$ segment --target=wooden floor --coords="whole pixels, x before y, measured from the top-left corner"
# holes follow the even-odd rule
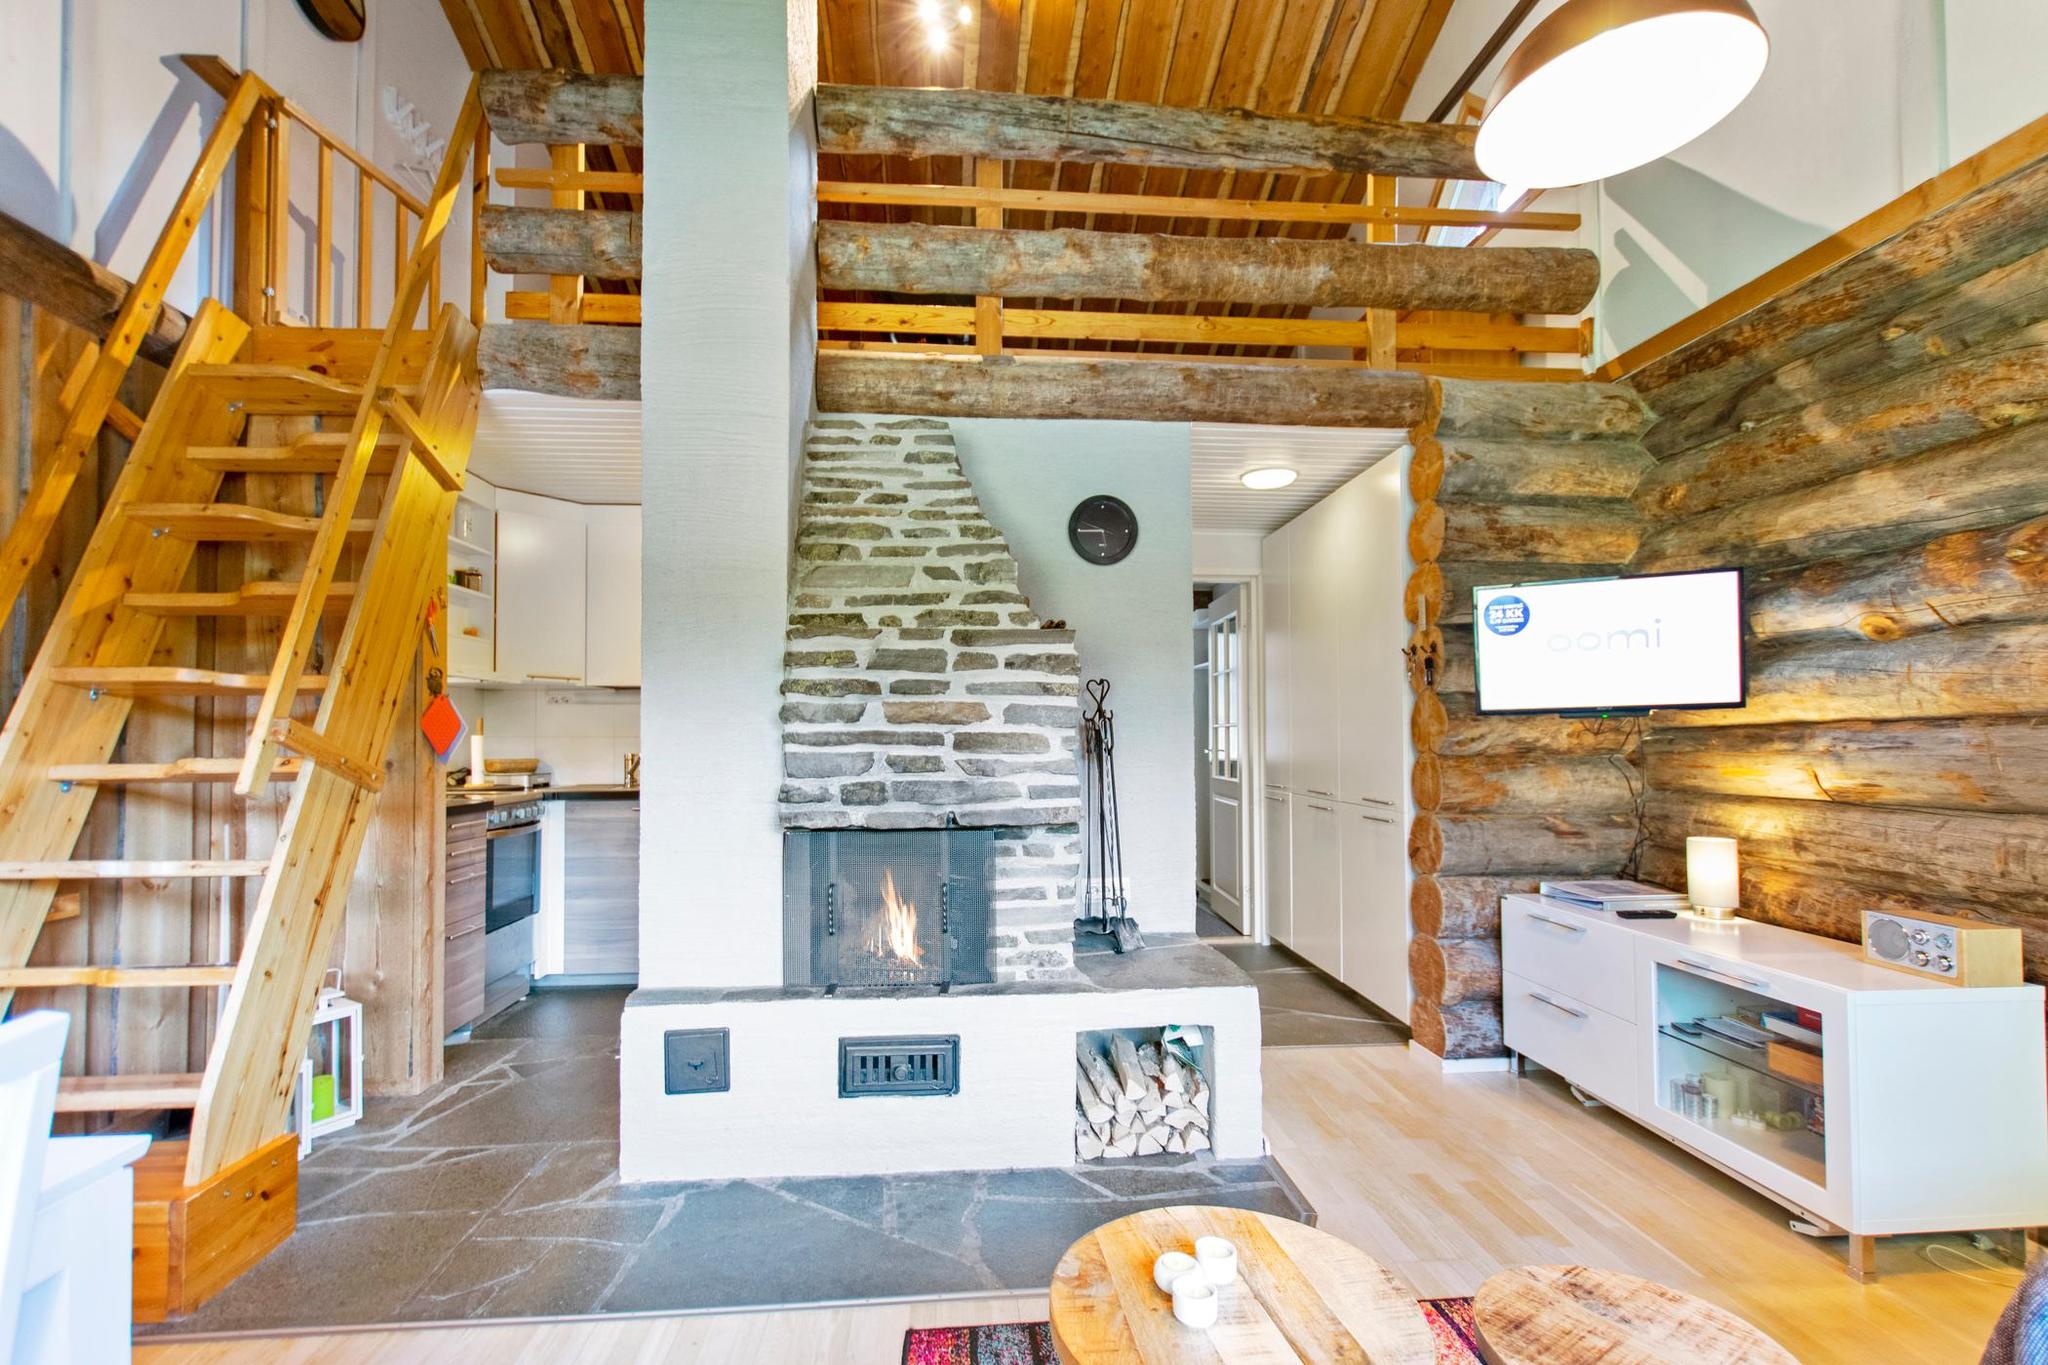
[[[1608,1112],[1583,1110],[1553,1078],[1442,1074],[1405,1049],[1383,1047],[1274,1050],[1265,1055],[1267,1133],[1277,1154],[1320,1212],[1323,1228],[1360,1245],[1411,1282],[1419,1296],[1467,1295],[1499,1267],[1526,1263],[1579,1262],[1628,1270],[1715,1301],[1758,1324],[1806,1362],[1972,1362],[2020,1276],[1957,1238],[1899,1239],[1881,1244],[1879,1282],[1863,1287],[1846,1276],[1840,1242],[1817,1242],[1788,1230],[1782,1210]],[[797,1359],[887,1365],[900,1358],[902,1332],[909,1326],[1036,1319],[1046,1314],[1043,1294],[790,1312],[438,1328],[139,1347],[135,1358],[146,1365],[352,1365],[356,1362],[742,1362]]]

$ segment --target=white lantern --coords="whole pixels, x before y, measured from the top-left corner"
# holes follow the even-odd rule
[[[330,969],[330,981],[319,992],[307,1054],[301,1069],[298,1115],[302,1152],[309,1148],[314,1139],[357,1124],[363,1113],[362,1064],[362,1005],[344,995],[338,969]]]
[[[1740,903],[1739,870],[1736,840],[1731,838],[1694,836],[1688,837],[1686,849],[1688,898],[1696,913],[1708,918],[1719,919],[1732,918]]]

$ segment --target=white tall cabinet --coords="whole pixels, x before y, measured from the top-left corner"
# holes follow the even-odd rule
[[[586,529],[582,506],[501,489],[498,494],[499,600],[499,675],[513,681],[583,683],[585,675]]]
[[[1400,605],[1405,572],[1398,460],[1389,458],[1355,478],[1264,541],[1261,583],[1264,622],[1268,928],[1272,936],[1390,1013],[1405,1019],[1409,1009],[1407,883],[1404,834],[1405,742],[1408,702],[1401,653],[1407,635]]]

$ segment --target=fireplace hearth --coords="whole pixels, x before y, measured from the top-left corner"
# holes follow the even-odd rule
[[[790,830],[785,833],[785,983],[852,988],[945,988],[994,981],[990,929],[998,831],[991,829],[925,829],[917,830]]]

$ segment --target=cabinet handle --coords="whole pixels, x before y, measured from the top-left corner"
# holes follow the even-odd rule
[[[1588,1017],[1586,1012],[1568,1007],[1545,995],[1535,992],[1528,992],[1529,998],[1576,1019],[1584,1019]]]
[[[1387,807],[1391,807],[1395,805],[1394,801],[1368,796],[1363,796],[1358,799],[1361,803]]]
[[[1285,805],[1285,795],[1279,795],[1269,794],[1266,799],[1270,802]]]
[[[1335,799],[1334,793],[1315,789],[1307,789],[1309,794],[1320,796],[1330,799]]]
[[[1307,809],[1330,813],[1331,808],[1317,805],[1313,803],[1305,803]]]
[[[1753,989],[1768,990],[1772,984],[1768,981],[1745,976],[1733,971],[1690,958],[1681,957],[1676,960],[1682,966],[1738,982]]]
[[[582,679],[569,675],[559,675],[530,672],[524,675],[526,680],[533,681],[558,681],[574,683],[580,683]]]
[[[1392,825],[1394,822],[1391,818],[1379,816],[1367,813],[1359,813],[1362,820],[1385,825]]]
[[[1534,911],[1527,911],[1528,918],[1574,933],[1586,933],[1586,927],[1559,919]]]

